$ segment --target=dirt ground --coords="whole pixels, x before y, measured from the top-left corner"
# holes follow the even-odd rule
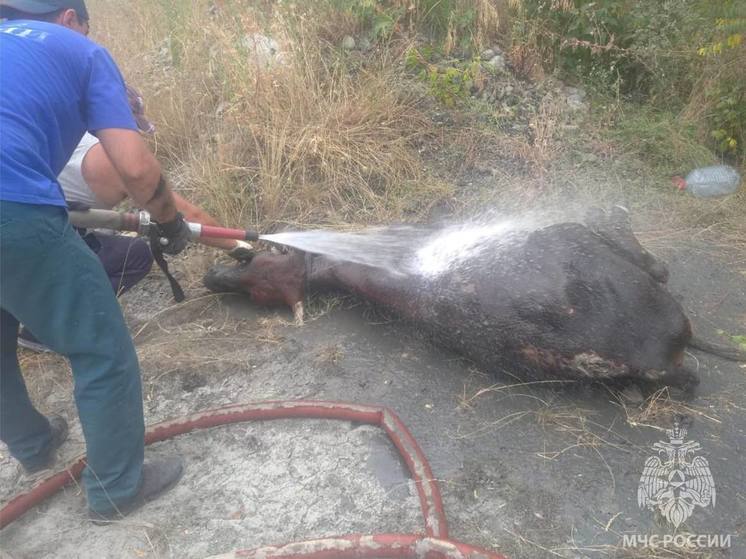
[[[165,280],[155,272],[122,300],[142,360],[147,424],[231,403],[273,399],[321,399],[385,405],[395,410],[409,427],[429,459],[442,490],[452,537],[517,559],[563,557],[746,557],[746,472],[742,455],[746,441],[746,367],[696,352],[687,357],[703,379],[693,399],[684,402],[674,393],[643,394],[635,385],[620,391],[606,387],[557,384],[525,384],[477,371],[460,357],[440,351],[414,330],[353,299],[316,298],[310,302],[305,326],[293,326],[290,311],[258,309],[237,295],[211,296],[198,284],[199,273],[214,255],[196,250],[176,268],[187,288],[189,300],[174,306]],[[283,420],[225,427],[187,435],[150,447],[148,455],[179,453],[187,461],[185,478],[173,491],[118,524],[99,528],[86,521],[84,499],[79,488],[68,488],[0,533],[0,548],[13,559],[56,557],[109,558],[129,557],[200,558],[233,550],[348,533],[421,532],[422,525],[415,488],[384,433],[373,427],[328,421]],[[693,418],[688,437],[701,444],[716,483],[717,506],[697,509],[679,533],[731,535],[731,548],[697,553],[622,548],[623,534],[671,534],[665,522],[637,506],[637,487],[646,457],[656,454],[651,445],[663,439],[675,411]],[[681,297],[699,335],[722,342],[715,331],[743,333],[746,322],[746,260],[702,241],[690,240],[656,247],[671,269],[670,289]],[[32,395],[46,413],[61,412],[73,426],[70,439],[61,450],[67,460],[84,449],[72,399],[70,374],[62,358],[21,353]],[[1,501],[32,483],[2,449],[0,453]]]

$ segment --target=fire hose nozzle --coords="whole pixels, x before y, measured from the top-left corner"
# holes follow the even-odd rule
[[[190,222],[188,225],[194,238],[217,238],[237,240],[248,241],[259,241],[259,233],[255,231],[247,230],[226,228],[199,224]]]

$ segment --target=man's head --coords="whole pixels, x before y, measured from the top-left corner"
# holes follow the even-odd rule
[[[11,20],[22,19],[40,20],[58,24],[85,35],[88,35],[89,27],[89,16],[84,0],[0,0],[0,18],[6,18]]]

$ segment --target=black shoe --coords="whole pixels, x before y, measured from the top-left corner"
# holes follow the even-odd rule
[[[48,456],[46,460],[36,465],[30,467],[23,465],[24,469],[27,474],[34,474],[50,468],[54,464],[55,460],[54,452],[64,443],[68,436],[68,426],[66,420],[57,414],[48,418],[52,436],[48,452]]]
[[[138,492],[132,499],[115,507],[109,511],[99,512],[89,509],[89,518],[95,525],[104,525],[121,519],[169,490],[177,484],[183,473],[183,460],[179,457],[168,457],[143,464],[142,483]]]
[[[38,341],[32,333],[24,326],[20,330],[18,337],[18,346],[40,353],[50,353],[54,352],[50,348]]]

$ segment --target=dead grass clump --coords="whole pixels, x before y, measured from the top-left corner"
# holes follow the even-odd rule
[[[345,356],[344,348],[339,344],[329,344],[320,348],[316,353],[314,361],[317,366],[324,368],[329,368],[337,366]]]
[[[554,96],[546,96],[540,103],[537,113],[533,116],[530,122],[530,127],[533,133],[531,148],[528,152],[527,159],[532,162],[538,174],[542,176],[548,171],[551,163],[556,157],[560,150],[560,145],[558,141],[558,131],[562,116],[562,110],[559,102]]]
[[[375,222],[421,215],[449,191],[440,182],[428,179],[417,150],[428,139],[431,124],[418,107],[420,99],[397,82],[396,63],[384,52],[358,60],[321,39],[319,20],[277,6],[267,14],[240,1],[224,1],[216,12],[208,0],[174,3],[164,0],[125,8],[109,0],[97,0],[91,10],[103,21],[121,20],[124,10],[130,25],[105,27],[97,38],[112,49],[128,80],[141,89],[148,104],[148,112],[157,125],[156,148],[179,189],[228,224],[258,224],[265,229],[281,224],[324,223],[339,221]]]
[[[501,16],[507,11],[506,2],[502,0],[385,0],[374,2],[367,0],[319,0],[306,6],[318,15],[322,11],[324,19],[334,22],[324,25],[324,29],[338,38],[353,32],[366,33],[374,37],[389,38],[393,36],[410,38],[423,35],[439,44],[446,55],[457,49],[471,49],[477,51],[494,40],[504,20]]]
[[[720,425],[721,421],[708,410],[707,412],[671,398],[669,387],[664,387],[654,393],[638,406],[628,404],[622,396],[618,396],[617,400],[626,415],[626,420],[629,425],[636,427],[645,426],[663,430],[660,426],[672,424],[675,417],[697,417]]]
[[[446,38],[444,44],[444,50],[447,54],[466,39],[478,48],[485,46],[494,38],[500,26],[501,20],[500,16],[501,10],[496,0],[456,0],[451,3],[459,5],[455,8],[451,8],[446,29]],[[473,22],[468,26],[459,25],[458,15],[466,13],[473,14]],[[427,2],[419,2],[425,8],[432,10],[434,6],[442,3],[437,0]],[[402,1],[402,4],[410,2]],[[465,36],[466,32],[470,34]]]

